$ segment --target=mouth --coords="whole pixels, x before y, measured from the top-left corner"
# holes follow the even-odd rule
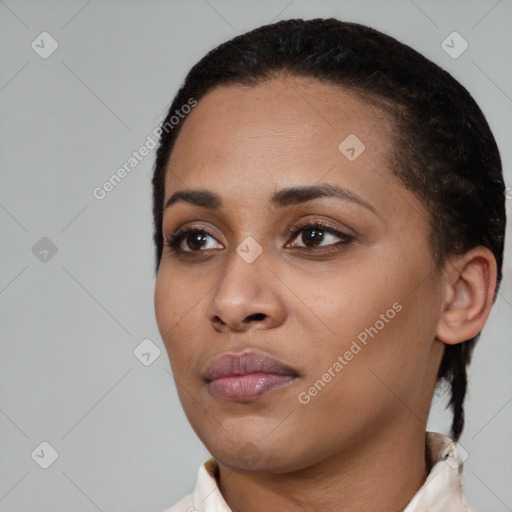
[[[274,358],[264,354],[251,352],[229,353],[216,358],[208,367],[204,374],[204,380],[210,393],[215,397],[228,400],[242,402],[250,401],[274,389],[288,385],[299,376],[295,370]]]
[[[234,401],[245,402],[250,401],[274,389],[288,384],[297,378],[296,376],[264,373],[257,373],[237,376],[221,377],[209,382],[208,387],[210,393],[216,397]]]

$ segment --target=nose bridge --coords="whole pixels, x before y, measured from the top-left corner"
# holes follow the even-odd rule
[[[242,240],[233,250],[227,261],[227,269],[214,291],[214,300],[219,303],[224,301],[236,305],[238,301],[241,304],[251,302],[261,293],[263,280],[262,274],[268,262],[262,246],[253,237],[249,236]]]
[[[216,326],[222,325],[239,330],[249,323],[256,320],[268,325],[279,321],[284,310],[278,292],[272,283],[271,273],[268,267],[268,255],[258,241],[251,237],[246,237],[232,252],[227,261],[227,269],[223,276],[214,288],[207,312],[209,321]]]

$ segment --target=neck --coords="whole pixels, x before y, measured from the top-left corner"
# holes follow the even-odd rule
[[[380,431],[373,437],[332,455],[311,466],[287,473],[260,472],[256,473],[236,472],[219,463],[219,488],[226,502],[233,511],[256,512],[266,512],[270,510],[286,510],[292,512],[336,510],[346,512],[374,511],[379,512],[402,512],[424,482],[430,469],[425,457],[425,427],[414,417],[415,423],[408,424],[400,431]]]

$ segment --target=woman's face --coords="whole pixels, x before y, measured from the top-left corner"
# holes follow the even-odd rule
[[[442,274],[436,272],[428,241],[427,212],[423,204],[394,177],[386,161],[393,142],[390,126],[381,113],[342,89],[303,78],[279,78],[253,87],[221,86],[206,94],[187,117],[168,163],[165,185],[165,204],[176,191],[206,190],[218,197],[217,204],[197,204],[181,199],[164,210],[162,237],[187,227],[207,231],[184,236],[179,243],[182,254],[165,247],[157,276],[155,294],[156,321],[168,353],[179,396],[188,420],[211,454],[228,467],[239,469],[289,471],[305,468],[339,453],[347,457],[375,435],[393,437],[417,429],[424,430],[443,345],[434,339],[442,302]],[[231,399],[214,393],[204,378],[204,370],[219,354],[243,352],[270,355],[295,370],[296,377],[262,394]],[[342,193],[312,198],[307,193],[282,197],[272,203],[274,194],[289,187],[338,186]],[[328,226],[313,227],[318,221]]]

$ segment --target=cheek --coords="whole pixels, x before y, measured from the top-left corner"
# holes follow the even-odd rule
[[[364,258],[353,260],[344,260],[342,265],[337,268],[332,268],[327,274],[310,277],[301,277],[301,286],[297,291],[296,295],[300,297],[304,305],[313,312],[320,323],[321,333],[335,340],[346,341],[354,337],[366,328],[374,324],[400,297],[399,287],[396,279],[388,279],[389,269],[379,267],[377,262],[366,262]]]
[[[359,404],[381,410],[400,412],[404,403],[414,408],[427,376],[432,342],[435,337],[435,314],[431,314],[436,308],[435,297],[431,295],[413,293],[409,295],[391,294],[382,306],[372,311],[370,317],[364,324],[364,317],[360,318],[358,333],[350,339],[361,349],[353,348],[352,351],[358,351],[352,358],[345,369],[342,387],[344,396],[356,398],[351,401],[351,407],[357,408]]]
[[[390,391],[386,389],[386,384],[396,392],[403,391],[423,372],[428,361],[430,347],[434,338],[439,307],[438,294],[425,275],[429,270],[428,262],[405,263],[396,258],[381,258],[370,264],[351,265],[350,271],[334,273],[332,279],[322,281],[322,291],[311,287],[308,299],[318,317],[330,328],[330,332],[324,340],[326,351],[312,358],[310,369],[312,380],[319,378],[332,367],[341,355],[344,360],[342,370],[330,370],[340,376],[332,380],[338,382],[335,400],[340,400],[339,393],[343,394],[348,402],[354,397],[354,407],[361,400],[373,402],[384,399]]]
[[[160,271],[156,280],[154,298],[155,316],[161,337],[167,351],[173,373],[185,370],[191,366],[191,356],[197,348],[193,347],[194,333],[190,331],[190,320],[194,307],[200,307],[200,299],[201,295],[194,292],[193,280],[185,281],[175,274]]]
[[[336,435],[352,435],[356,432],[376,428],[411,410],[416,410],[423,383],[422,379],[428,358],[428,346],[416,335],[425,336],[417,322],[417,315],[409,302],[404,302],[400,311],[395,307],[384,308],[382,312],[388,323],[380,319],[381,308],[375,308],[376,318],[373,312],[363,311],[350,319],[351,333],[345,337],[341,325],[338,330],[340,336],[324,348],[329,354],[313,355],[307,380],[299,391],[305,392],[311,403],[303,406],[302,424],[312,429],[323,428],[328,424],[334,439]]]
[[[189,274],[191,272],[181,271],[163,263],[157,276],[155,285],[154,302],[156,319],[162,334],[173,334],[168,330],[175,325],[177,329],[190,320],[189,315],[194,315],[194,308],[200,307],[200,301],[205,292],[204,288],[204,284],[198,276]]]
[[[165,342],[167,332],[175,321],[176,315],[175,302],[171,291],[173,288],[172,283],[168,278],[167,280],[160,269],[155,284],[154,301],[155,315],[162,339]]]

